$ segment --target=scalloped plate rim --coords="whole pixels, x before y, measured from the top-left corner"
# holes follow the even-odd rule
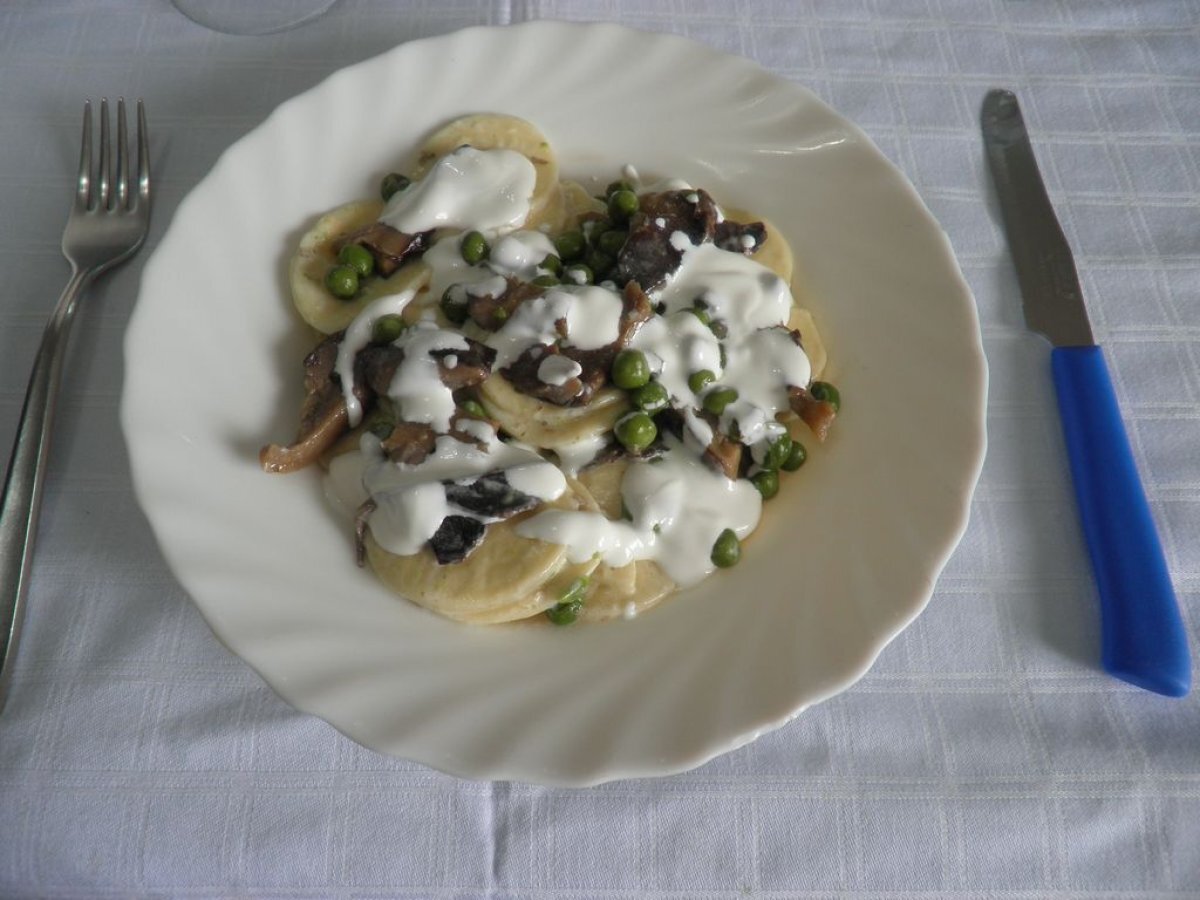
[[[397,753],[452,775],[471,778],[512,779],[559,785],[587,785],[623,778],[663,775],[689,770],[790,721],[810,706],[842,691],[863,676],[885,647],[923,610],[932,594],[933,586],[967,528],[970,498],[981,471],[986,444],[984,412],[987,386],[987,373],[973,300],[957,266],[948,239],[911,186],[859,129],[839,117],[842,128],[875,156],[875,164],[886,170],[893,186],[908,194],[913,210],[937,236],[942,254],[939,264],[952,270],[958,281],[950,286],[974,327],[964,334],[975,368],[966,373],[975,393],[975,441],[962,449],[962,475],[956,486],[957,514],[947,519],[935,557],[927,568],[928,589],[916,592],[901,609],[892,626],[872,634],[852,661],[848,661],[823,690],[812,690],[782,707],[784,714],[761,717],[752,725],[697,744],[690,753],[679,752],[669,759],[613,760],[597,759],[589,765],[565,765],[556,771],[535,770],[513,759],[475,765],[447,764],[429,749],[374,747],[385,752]],[[657,35],[610,24],[586,25],[541,21],[515,26],[479,26],[448,34],[413,41],[332,74],[311,89],[281,104],[258,126],[222,153],[210,172],[181,203],[159,248],[174,248],[175,228],[187,225],[200,198],[217,187],[227,171],[238,167],[239,155],[256,140],[279,128],[286,117],[333,90],[339,80],[353,81],[367,67],[400,54],[418,54],[451,42],[463,43],[524,38],[560,37],[564,35],[630,34],[694,52],[705,58],[737,66],[742,73],[757,73],[778,90],[825,108],[808,90],[763,71],[751,61],[733,57],[673,35]],[[137,415],[134,366],[128,366],[121,404],[121,419],[130,454],[135,490],[165,557],[220,640],[249,663],[279,695],[298,708],[321,716],[349,738],[369,745],[354,726],[329,715],[311,694],[296,691],[254,652],[254,639],[225,630],[218,607],[196,589],[186,549],[169,536],[147,469],[145,424]],[[142,323],[154,303],[147,292],[159,267],[146,266],[142,288],[126,340],[127,361],[142,353]],[[295,228],[295,222],[281,222],[281,229]]]

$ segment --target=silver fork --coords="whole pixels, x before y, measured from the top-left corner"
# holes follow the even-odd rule
[[[93,168],[91,101],[85,102],[80,163],[74,201],[63,236],[62,249],[73,272],[46,326],[29,383],[0,504],[0,712],[5,703],[22,622],[52,426],[69,331],[81,292],[98,276],[130,258],[141,247],[148,229],[151,205],[148,136],[143,102],[137,101],[137,182],[131,183],[124,99],[117,102],[117,140],[114,179],[107,98],[100,100],[99,160]]]

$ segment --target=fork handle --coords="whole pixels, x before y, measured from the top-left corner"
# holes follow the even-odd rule
[[[22,624],[31,558],[37,529],[51,431],[65,356],[65,348],[79,293],[92,278],[94,271],[75,269],[45,329],[29,382],[0,503],[0,712],[4,708]]]

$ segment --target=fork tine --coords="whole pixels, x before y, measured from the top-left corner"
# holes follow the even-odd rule
[[[92,123],[91,104],[89,100],[85,102],[79,171],[77,182],[76,201],[76,206],[83,209],[87,208],[90,202],[92,141]]]
[[[125,209],[128,204],[128,197],[129,159],[127,145],[127,129],[125,103],[124,98],[118,98],[117,113],[116,181],[116,205],[118,209]]]
[[[139,198],[143,201],[149,201],[151,185],[149,156],[148,133],[144,103],[140,98],[137,104],[138,128],[138,173]]]
[[[108,208],[110,199],[110,144],[108,103],[107,98],[102,98],[100,108],[100,141],[99,174],[98,182],[99,190],[99,196],[97,202],[97,208],[102,209]]]

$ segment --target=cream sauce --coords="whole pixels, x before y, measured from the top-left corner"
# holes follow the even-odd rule
[[[712,571],[711,547],[725,529],[745,538],[758,525],[763,499],[750,481],[728,479],[701,458],[714,437],[714,427],[700,415],[706,393],[718,388],[734,388],[739,394],[720,416],[720,430],[739,435],[759,463],[768,444],[786,430],[776,417],[788,408],[788,385],[807,386],[811,377],[810,360],[785,329],[794,302],[785,281],[751,258],[709,244],[695,245],[677,230],[668,239],[682,255],[681,264],[649,298],[660,311],[637,329],[629,345],[641,351],[684,419],[683,439],[664,434],[665,451],[657,461],[636,460],[628,466],[620,490],[631,519],[611,520],[596,512],[544,509],[516,526],[522,536],[565,545],[573,563],[598,557],[612,567],[653,559],[679,586],[693,585]],[[500,441],[489,423],[462,418],[457,425],[483,444],[478,447],[441,434],[431,455],[417,467],[389,462],[375,437],[364,435],[360,452],[333,460],[326,489],[345,508],[354,509],[369,495],[378,505],[369,522],[373,536],[385,549],[402,556],[420,551],[447,514],[463,514],[447,503],[442,481],[469,481],[491,471],[504,470],[513,489],[550,501],[566,490],[565,472],[573,474],[593,459],[610,437],[605,433],[556,449],[557,466],[526,447]],[[499,294],[509,276],[531,281],[555,247],[544,233],[514,230],[526,217],[534,179],[532,164],[515,153],[461,149],[440,161],[425,179],[392,200],[382,220],[410,233],[436,227],[480,230],[493,242],[489,260],[473,267],[461,259],[461,233],[444,237],[425,253],[434,297],[457,283],[468,294]],[[557,344],[592,351],[617,340],[624,305],[614,285],[562,285],[523,302],[498,330],[478,336],[496,351],[495,369],[509,365],[531,346]],[[454,411],[453,397],[440,381],[432,351],[467,349],[462,336],[425,323],[408,330],[396,341],[406,352],[388,393],[402,418],[446,431]],[[375,318],[401,311],[413,297],[411,291],[374,302],[348,328],[336,365],[344,385],[350,385],[354,355],[368,343]],[[559,387],[580,373],[580,365],[562,355],[547,355],[537,368],[540,381]],[[697,393],[688,383],[691,375],[709,369],[715,380]],[[661,182],[640,191],[692,189],[678,180]],[[723,328],[720,339],[693,311],[698,307]],[[362,414],[346,391],[354,423]],[[639,184],[636,171],[627,166],[626,177]]]
[[[484,338],[484,342],[498,351],[493,368],[498,369],[510,364],[534,344],[552,344],[561,339],[565,344],[584,350],[598,349],[614,342],[619,335],[620,319],[623,309],[621,298],[612,292],[596,286],[584,285],[553,288],[522,303],[502,327]],[[560,329],[560,322],[565,323],[565,334]]]
[[[434,229],[446,228],[494,231],[510,230],[519,227],[528,217],[536,181],[536,171],[532,162],[522,154],[506,149],[481,150],[468,146],[463,146],[441,158],[424,177],[391,197],[378,220],[406,234],[416,234]]]
[[[456,408],[452,391],[440,380],[438,360],[431,353],[440,350],[469,350],[468,340],[459,333],[442,329],[431,323],[419,322],[404,332],[394,341],[394,345],[404,350],[404,357],[391,380],[387,394],[401,420],[428,424],[439,432],[447,431]]]
[[[711,560],[711,548],[722,531],[729,527],[741,538],[752,532],[760,519],[762,499],[756,488],[747,479],[731,480],[712,469],[671,436],[666,437],[666,453],[657,461],[636,461],[629,466],[621,486],[622,499],[633,520],[611,520],[599,513],[548,509],[520,522],[516,531],[523,536],[565,545],[571,562],[583,562],[597,555],[607,564],[617,568],[642,559],[654,560],[680,587],[697,583],[716,567]]]
[[[481,264],[473,265],[463,260],[461,248],[463,233],[457,233],[442,237],[429,248],[421,259],[430,269],[429,291],[432,297],[440,298],[445,291],[454,284],[469,286],[489,281],[498,276],[530,280],[546,271],[540,267],[546,257],[555,253],[554,245],[546,235],[538,231],[520,230],[495,239],[489,258]]]
[[[361,404],[353,392],[354,364],[357,354],[371,342],[375,321],[387,315],[399,315],[415,297],[414,289],[407,289],[399,293],[380,297],[364,308],[348,326],[338,349],[335,365],[335,371],[339,378],[348,415],[348,422],[351,427],[357,426],[363,417]]]
[[[389,461],[375,435],[363,434],[358,451],[335,457],[325,478],[325,492],[340,509],[354,511],[368,496],[377,504],[367,523],[372,535],[382,548],[397,555],[410,555],[420,551],[448,515],[462,515],[488,524],[496,519],[464,510],[448,502],[443,481],[468,483],[490,472],[504,471],[511,487],[544,501],[556,500],[567,489],[563,472],[529,448],[500,441],[488,423],[477,420],[467,424],[482,426],[472,429],[484,442],[483,448],[446,435],[438,436],[434,451],[421,463],[414,466]]]

